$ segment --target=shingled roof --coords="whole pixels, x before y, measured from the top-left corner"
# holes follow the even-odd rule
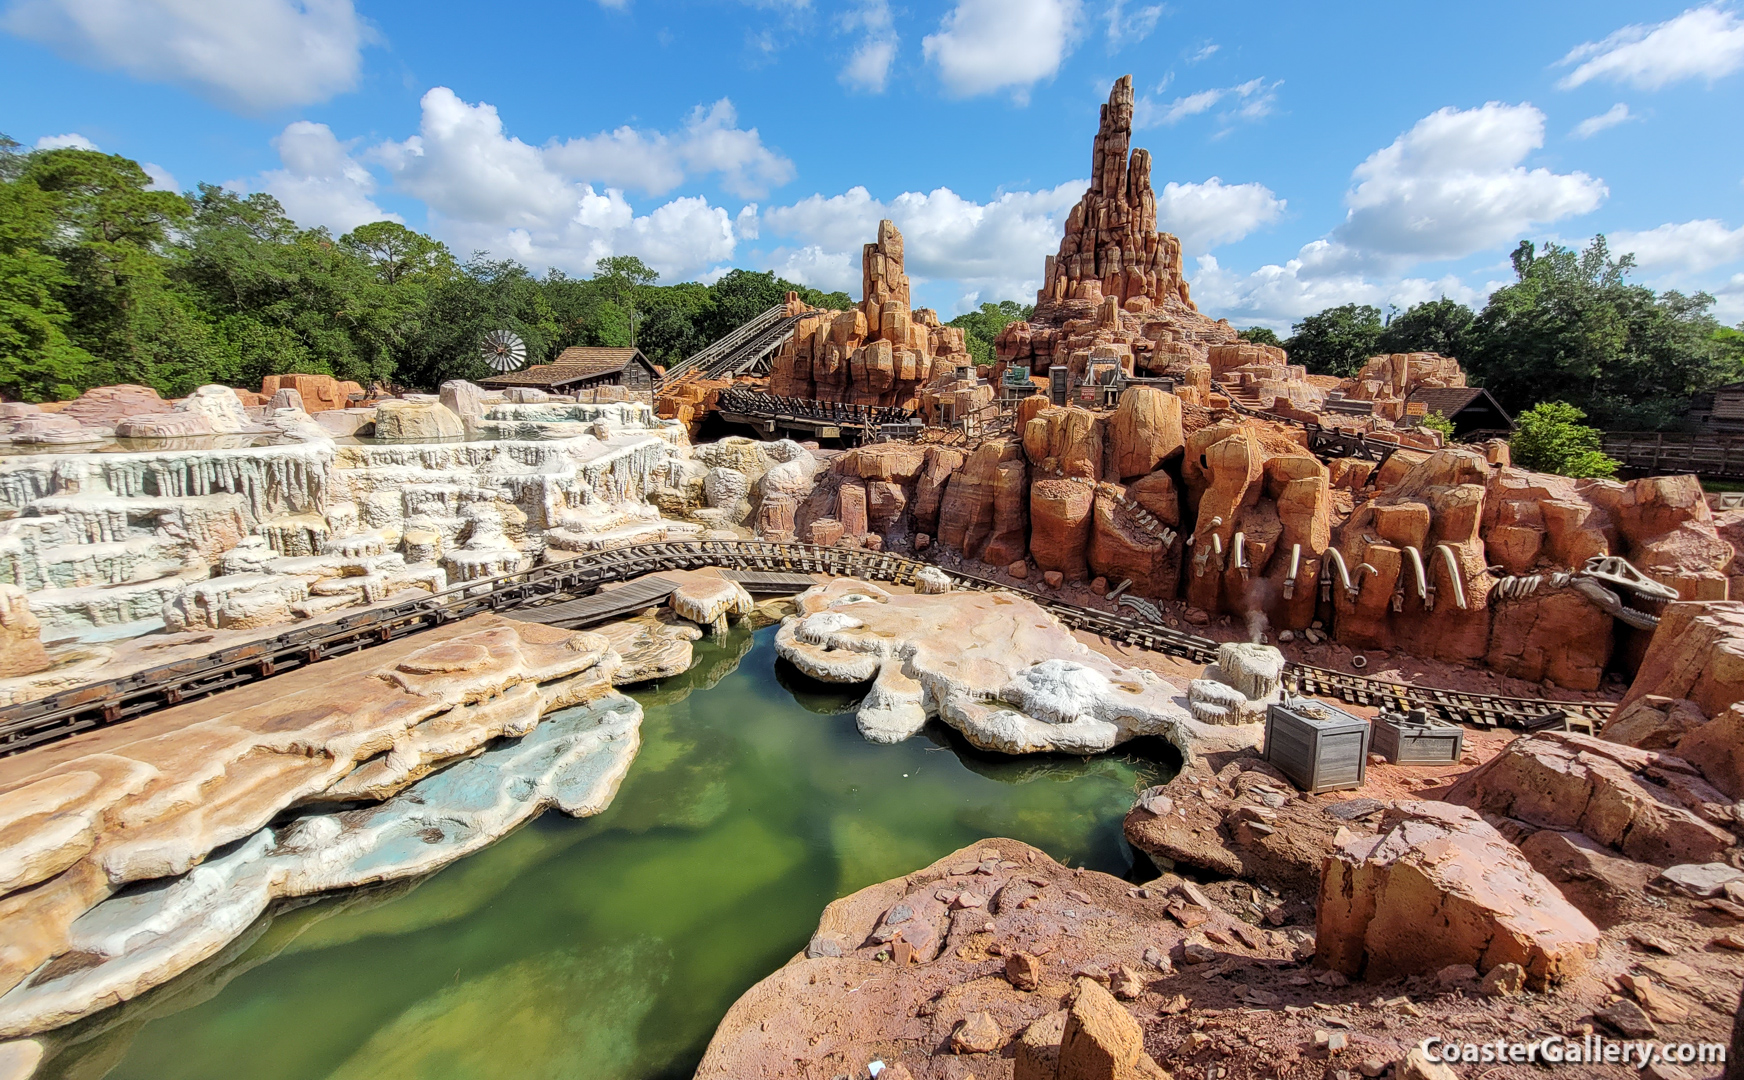
[[[1420,387],[1411,391],[1405,401],[1423,403],[1429,413],[1437,413],[1451,420],[1459,413],[1475,404],[1481,407],[1487,406],[1503,419],[1511,427],[1514,421],[1486,389],[1481,387]]]
[[[636,348],[591,347],[574,346],[564,349],[552,363],[529,366],[523,370],[494,375],[481,381],[480,385],[488,388],[560,386],[621,372],[630,363],[639,361],[653,371],[653,364]]]

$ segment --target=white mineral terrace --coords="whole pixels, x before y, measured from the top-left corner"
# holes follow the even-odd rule
[[[544,556],[546,531],[558,532],[569,549],[590,546],[588,538],[658,531],[660,515],[650,496],[682,471],[674,463],[691,452],[682,425],[656,419],[645,403],[486,404],[486,419],[468,418],[473,441],[340,443],[309,424],[298,427],[303,441],[245,448],[30,454],[0,458],[0,583],[19,586],[50,639],[128,637],[164,626],[185,630],[262,626],[385,598],[406,589],[433,589],[526,567]]]

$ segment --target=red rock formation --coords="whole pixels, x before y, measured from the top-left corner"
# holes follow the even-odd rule
[[[1161,463],[1184,447],[1180,398],[1150,387],[1136,386],[1123,392],[1117,408],[1108,420],[1107,444],[1108,456],[1107,476],[1115,480],[1128,480],[1150,473]]]
[[[51,666],[42,644],[40,622],[30,610],[24,590],[10,584],[0,584],[0,678],[11,678],[35,673]]]
[[[294,390],[300,395],[304,410],[311,414],[330,410],[347,408],[353,395],[362,397],[364,390],[357,382],[336,380],[333,376],[309,374],[285,374],[264,376],[260,396],[270,399],[283,389]]]
[[[821,311],[797,324],[793,338],[772,358],[769,391],[777,395],[874,405],[897,405],[914,411],[920,408],[920,390],[938,374],[971,363],[961,329],[943,326],[932,309],[911,309],[901,234],[890,220],[880,221],[877,240],[863,248],[863,297],[860,306],[845,312]]]
[[[1059,571],[1072,581],[1088,578],[1086,555],[1090,543],[1095,489],[1086,481],[1074,479],[1043,479],[1034,483],[1030,490],[1030,553],[1037,566],[1046,571]]]
[[[1179,239],[1158,231],[1149,152],[1130,149],[1134,100],[1130,75],[1115,82],[1093,143],[1091,186],[1068,217],[1058,254],[1047,259],[1033,319],[1009,324],[996,339],[998,369],[1010,364],[1029,365],[1037,375],[1058,363],[1081,375],[1095,355],[1116,361],[1129,373],[1174,372],[1181,381],[1208,386],[1207,346],[1237,341],[1237,334],[1226,322],[1209,320],[1194,307],[1183,272]],[[1194,366],[1203,370],[1196,379],[1188,374]]]
[[[1371,357],[1356,375],[1340,384],[1340,389],[1347,399],[1374,402],[1375,415],[1391,420],[1401,420],[1405,414],[1405,399],[1412,391],[1421,387],[1465,387],[1466,377],[1457,360],[1431,352],[1383,354]]]
[[[1693,701],[1704,714],[1712,718],[1744,698],[1744,600],[1706,603],[1673,603],[1666,608],[1639,670],[1623,700],[1623,708],[1650,695]]]
[[[1010,439],[993,439],[980,445],[950,480],[941,505],[938,529],[938,542],[966,557],[1001,566],[1024,556],[1026,551],[1028,471],[1021,445]]]
[[[130,384],[119,385],[93,388],[72,401],[63,403],[45,403],[38,408],[70,417],[89,427],[110,427],[130,417],[169,412],[174,408],[173,403],[162,399],[153,388]]]
[[[1436,971],[1451,964],[1468,964],[1482,972],[1506,963],[1521,965],[1530,984],[1539,989],[1579,973],[1597,953],[1600,931],[1497,832],[1472,810],[1436,802],[1402,800],[1386,811],[1379,836],[1351,836],[1327,860],[1321,885],[1316,938],[1316,960],[1349,976],[1375,980]]]
[[[1358,507],[1340,530],[1336,543],[1350,576],[1350,590],[1335,572],[1332,591],[1337,613],[1335,629],[1339,641],[1358,647],[1402,647],[1414,654],[1457,663],[1474,663],[1485,655],[1489,641],[1487,561],[1479,534],[1488,462],[1466,450],[1449,449],[1400,462],[1405,471],[1370,502]],[[1404,456],[1402,451],[1387,462],[1389,469]],[[1424,573],[1420,583],[1416,571],[1420,562]]]
[[[1576,831],[1634,860],[1664,866],[1689,862],[1704,863],[1720,858],[1735,842],[1732,835],[1687,806],[1728,802],[1717,792],[1707,795],[1693,768],[1679,758],[1573,733],[1543,732],[1512,741],[1504,752],[1461,778],[1445,799],[1488,815],[1511,817],[1533,827]]]

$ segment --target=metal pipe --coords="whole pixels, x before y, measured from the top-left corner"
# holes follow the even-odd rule
[[[1403,549],[1408,558],[1417,588],[1418,596],[1428,608],[1430,604],[1425,568],[1419,551],[1415,547],[1407,546]]]
[[[1457,604],[1460,610],[1468,610],[1468,605],[1456,556],[1450,545],[1444,544],[1437,545],[1436,551],[1441,554],[1451,580]]]
[[[1360,590],[1360,576],[1357,584],[1353,585],[1348,567],[1340,551],[1335,547],[1329,547],[1326,552],[1328,560],[1326,565],[1336,571],[1341,585],[1352,600],[1356,598]]]
[[[1288,574],[1283,584],[1282,597],[1287,600],[1292,599],[1300,565],[1301,551],[1301,544],[1293,544]]]

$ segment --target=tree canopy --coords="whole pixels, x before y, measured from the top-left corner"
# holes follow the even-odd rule
[[[1744,376],[1744,348],[1710,315],[1714,298],[1704,293],[1656,292],[1626,280],[1635,263],[1631,255],[1613,258],[1602,235],[1580,252],[1551,243],[1542,249],[1523,241],[1512,256],[1517,281],[1496,291],[1462,337],[1462,360],[1474,381],[1489,388],[1509,410],[1519,411],[1542,401],[1564,401],[1586,413],[1603,429],[1665,429],[1683,419],[1692,396]]]
[[[978,366],[994,363],[994,342],[1000,332],[1011,322],[1028,320],[1034,312],[1034,305],[1024,305],[1012,300],[1006,300],[995,303],[983,302],[977,310],[953,318],[946,325],[964,330],[966,347]]]
[[[655,363],[675,363],[795,292],[814,306],[846,310],[852,303],[842,292],[824,293],[764,272],[732,270],[711,285],[689,282],[661,286],[656,272],[633,255],[599,259],[591,279],[572,278],[555,269],[540,276],[517,262],[475,255],[462,261],[438,241],[390,220],[365,224],[341,236],[298,226],[268,193],[242,194],[207,184],[188,194],[155,190],[143,169],[129,158],[76,149],[26,151],[0,135],[0,396],[28,401],[70,397],[92,386],[133,381],[176,396],[208,382],[254,387],[267,374],[300,372],[432,390],[445,379],[487,377],[477,344],[488,330],[512,329],[527,343],[529,363],[545,362],[569,345],[639,346]]]
[[[1519,414],[1547,400],[1566,403],[1606,430],[1675,428],[1684,422],[1694,396],[1744,378],[1744,328],[1725,328],[1710,314],[1715,299],[1706,293],[1658,292],[1629,281],[1634,256],[1612,257],[1604,236],[1598,236],[1583,250],[1522,242],[1511,256],[1517,280],[1493,292],[1480,312],[1447,297],[1417,304],[1385,321],[1373,306],[1346,304],[1305,317],[1284,344],[1292,360],[1315,372],[1348,376],[1371,354],[1428,351],[1459,358],[1472,385],[1486,386],[1510,413]],[[1266,341],[1263,327],[1242,332],[1245,340]]]
[[[1379,309],[1369,305],[1346,304],[1324,310],[1293,325],[1294,334],[1283,344],[1292,362],[1305,365],[1310,372],[1343,377],[1354,375],[1368,358],[1377,353],[1384,328]]]

